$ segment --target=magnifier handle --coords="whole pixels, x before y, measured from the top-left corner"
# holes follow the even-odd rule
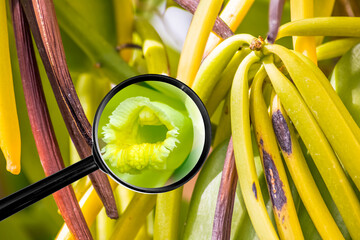
[[[33,184],[10,195],[0,200],[0,221],[10,216],[32,204],[57,191],[79,179],[98,169],[98,167],[94,161],[93,156],[90,156],[68,167]]]

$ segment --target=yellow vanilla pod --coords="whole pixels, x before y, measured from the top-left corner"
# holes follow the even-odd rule
[[[185,83],[191,87],[194,80],[197,72],[201,63],[202,57],[205,47],[208,38],[214,24],[217,16],[222,4],[223,0],[208,0],[206,1],[200,1],[194,15],[189,29],[187,35],[181,54],[178,67],[178,72],[177,79]]]
[[[229,0],[225,7],[222,11],[219,17],[224,21],[234,33],[248,12],[254,1],[255,0]],[[209,55],[210,53],[223,39],[213,33],[211,33],[207,42],[204,54],[205,57]]]
[[[230,92],[229,92],[227,97],[226,97],[222,111],[220,118],[219,124],[217,126],[214,139],[213,142],[213,148],[215,148],[227,139],[229,139],[231,135],[231,124],[230,105]]]
[[[290,0],[291,20],[292,21],[315,17],[314,16],[314,1],[312,0]],[[316,51],[316,44],[315,37],[293,36],[293,44],[294,50],[299,52],[307,56],[315,63],[317,62]]]
[[[314,17],[328,17],[332,14],[335,2],[335,0],[314,0]]]
[[[360,37],[360,17],[319,17],[317,18],[311,18],[299,20],[284,24],[279,29],[277,39],[288,36],[335,36]]]
[[[21,145],[20,132],[16,107],[12,75],[8,38],[6,10],[6,1],[1,1],[0,6],[0,78],[0,147],[6,160],[6,169],[13,174],[19,174],[21,169],[20,162]]]
[[[117,43],[120,48],[125,45],[132,43],[132,37],[134,21],[134,10],[132,0],[113,0],[115,15],[114,13],[116,28]],[[121,49],[120,54],[123,59],[127,62],[130,60],[132,53],[132,49]]]
[[[358,126],[348,111],[340,98],[329,83],[329,81],[322,71],[315,65],[306,57],[302,55],[295,52],[294,53],[305,63],[306,63],[316,76],[318,81],[320,82],[327,92],[334,103],[341,113],[345,120],[348,125],[354,133],[354,134],[357,138],[359,142],[360,140],[360,130]]]
[[[295,131],[285,111],[281,105],[280,100],[277,95],[273,92],[271,104],[271,114],[273,127],[285,161],[295,185],[305,207],[322,239],[344,239],[340,231],[328,209],[322,197],[312,176],[303,154],[301,148],[297,139]]]
[[[109,239],[113,231],[116,220],[114,219],[110,219],[106,214],[105,208],[102,208],[98,215],[97,216],[95,221],[96,227],[96,238],[94,239],[101,240],[105,240]]]
[[[125,211],[117,221],[115,226],[114,231],[110,239],[118,239],[127,240],[134,239],[138,232],[145,222],[147,216],[155,205],[156,199],[156,195],[150,194],[144,194],[136,193],[128,206]]]
[[[315,73],[313,69],[293,52],[285,48],[278,45],[267,46],[267,49],[280,57],[295,84],[325,135],[329,142],[352,179],[359,190],[360,188],[360,166],[355,156],[360,156],[360,130],[331,86],[329,82],[324,80],[325,76],[321,77],[319,72]]]
[[[147,66],[148,73],[152,73],[169,75],[169,67],[167,55],[165,47],[160,37],[150,23],[143,19],[137,19],[135,22],[135,28],[138,33],[142,39],[143,43],[143,54],[145,58]]]
[[[262,67],[258,72],[255,77],[252,84],[250,98],[250,104],[251,120],[253,124],[256,135],[258,145],[264,173],[266,180],[268,189],[273,207],[274,216],[278,231],[281,239],[304,239],[291,193],[284,166],[279,152],[275,134],[265,101],[263,97],[263,83],[266,76],[266,70]]]
[[[240,47],[245,44],[249,45],[254,38],[254,37],[248,34],[239,34],[231,37],[227,39],[214,49],[214,51],[204,60],[199,69],[196,75],[192,88],[195,91],[205,104],[208,100],[213,89],[217,82],[220,78],[221,74]]]
[[[360,205],[355,193],[340,164],[334,152],[307,105],[296,88],[287,77],[283,75],[270,59],[264,58],[264,65],[275,91],[279,97],[283,106],[298,132],[314,161],[341,215],[352,238],[359,239],[360,235],[359,228],[360,230]],[[298,79],[302,76],[296,76]]]
[[[332,14],[335,2],[335,0],[315,0],[314,3],[314,16],[312,17],[330,17]],[[316,45],[320,45],[322,42],[324,38],[323,36],[317,36],[316,39]]]
[[[179,220],[181,205],[182,200],[183,186],[181,187],[166,193],[161,193],[157,195],[156,208],[155,214],[154,229],[154,240],[170,239],[175,240],[179,238]]]
[[[99,213],[103,206],[103,205],[94,188],[91,186],[86,192],[83,196],[79,202],[80,207],[85,219],[88,226],[91,226]],[[66,224],[64,224],[56,237],[56,240],[63,240],[74,239]],[[109,179],[112,190],[114,190],[118,185],[115,181]]]
[[[359,42],[360,42],[360,38],[344,38],[342,39],[330,41],[318,46],[316,50],[318,59],[319,61],[324,60],[340,57],[343,55]]]
[[[96,230],[97,240],[108,240],[111,236],[114,230],[115,225],[117,220],[111,219],[107,216],[104,206],[101,211],[99,213],[96,219]],[[131,200],[135,193],[135,192],[130,190],[126,188],[121,185],[118,185],[114,191],[115,198],[117,206],[119,210],[120,215],[124,212]]]
[[[232,86],[231,93],[231,120],[232,134],[236,166],[243,198],[252,223],[255,230],[260,239],[278,239],[278,237],[266,209],[261,191],[254,161],[254,156],[252,146],[249,110],[249,98],[248,93],[249,89],[248,84],[248,72],[251,65],[260,60],[253,51],[242,61],[235,75]]]
[[[246,48],[243,48],[234,54],[234,56],[221,74],[220,78],[216,85],[215,85],[206,105],[207,110],[210,116],[214,113],[220,102],[225,98],[231,87],[233,78],[236,71],[239,65],[244,58],[250,53],[250,49]]]
[[[147,224],[144,224],[139,231],[134,239],[135,240],[151,240],[153,239],[152,236],[149,235],[148,231]]]

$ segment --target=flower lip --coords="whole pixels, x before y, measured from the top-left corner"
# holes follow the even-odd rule
[[[178,138],[179,132],[184,131],[179,129],[171,118],[177,118],[185,121],[184,117],[180,113],[164,104],[157,102],[151,102],[149,98],[140,96],[126,99],[114,110],[107,125],[102,128],[104,137],[103,140],[107,145],[100,150],[105,160],[109,161],[112,166],[117,168],[122,173],[130,173],[135,174],[146,168],[161,170],[167,169],[167,159],[174,148],[179,147],[180,142]]]

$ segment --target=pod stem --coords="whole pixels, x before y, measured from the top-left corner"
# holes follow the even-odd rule
[[[291,0],[290,3],[291,17],[291,21],[295,21],[303,19],[310,18],[314,17],[314,1],[310,0]],[[315,37],[301,36],[293,36],[293,44],[294,50],[299,52],[310,58],[316,65],[317,63],[316,48],[316,44]]]
[[[6,12],[6,1],[2,1],[0,4],[0,53],[1,51],[0,58],[0,112],[0,148],[6,161],[6,169],[13,174],[19,174],[21,169],[20,158],[21,160],[21,142],[20,131],[15,99],[10,53],[9,49],[8,30]]]
[[[154,207],[156,202],[156,195],[144,194],[136,193],[129,204],[124,212],[119,219],[118,219],[114,228],[114,231],[110,239],[122,239],[126,240],[134,239],[138,232],[145,222],[147,216]]]
[[[201,63],[202,57],[205,47],[208,38],[222,4],[223,0],[210,0],[206,1],[201,1],[198,6],[195,13],[193,18],[185,40],[184,45],[180,57],[178,68],[178,73],[177,78],[190,86],[192,85],[196,75]]]
[[[234,205],[237,182],[238,178],[236,170],[234,152],[232,138],[230,138],[225,159],[220,185],[217,201],[215,212],[214,221],[212,232],[212,240],[219,239],[219,240],[226,239],[230,239],[231,227],[232,217]]]
[[[233,32],[226,23],[219,17],[217,17],[215,21],[215,23],[212,30],[215,33],[223,39],[225,39],[235,34]],[[181,6],[183,8],[193,14],[194,14],[199,4],[199,0],[174,0],[174,2],[175,2]]]
[[[269,30],[267,38],[268,42],[272,44],[274,43],[277,35],[280,24],[281,19],[284,5],[285,1],[283,0],[271,0],[269,6]]]
[[[33,134],[40,158],[44,171],[47,176],[52,174],[64,168],[64,164],[52,125],[44,94],[36,61],[29,27],[20,4],[19,0],[12,0],[12,12],[15,37],[23,88],[31,126]],[[84,217],[76,200],[74,192],[70,185],[53,194],[55,200],[66,223],[69,227],[70,231],[79,239],[92,239],[90,231],[86,224]]]
[[[155,218],[154,225],[154,240],[169,239],[179,239],[179,224],[180,218],[179,220],[182,198],[183,186],[172,191],[164,193],[158,194],[156,204]]]
[[[57,22],[54,6],[52,1],[48,1],[42,0],[35,2],[28,0],[21,0],[22,5],[29,23],[42,60],[58,104],[71,138],[81,158],[87,157],[91,155],[92,138],[91,135],[92,129],[90,124],[86,117],[77,95],[67,66],[59,28]],[[89,175],[89,176],[95,188],[106,208],[108,216],[112,218],[118,218],[118,215],[115,200],[109,182],[105,174],[100,171],[97,171]]]
[[[252,5],[254,1],[255,0],[229,0],[223,10],[221,11],[220,18],[222,20],[227,24],[234,33],[248,12]],[[222,39],[215,34],[211,33],[207,42],[203,57],[204,58],[206,58],[210,53],[223,39]]]

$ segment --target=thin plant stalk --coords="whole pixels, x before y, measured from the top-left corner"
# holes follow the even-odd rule
[[[214,139],[213,142],[213,147],[214,149],[231,136],[231,125],[230,106],[230,93],[229,91],[227,97],[225,97],[224,104],[220,118],[219,124],[217,126]]]
[[[343,55],[353,47],[360,42],[360,38],[342,38],[344,39],[335,40],[327,42],[318,46],[316,50],[317,52],[318,61],[330,59],[340,57]]]
[[[63,31],[67,33],[70,38],[80,47],[89,58],[97,69],[96,70],[113,82],[117,84],[126,79],[134,76],[138,74],[138,72],[127,64],[119,55],[115,47],[108,42],[96,31],[92,27],[86,20],[82,18],[78,12],[71,5],[68,0],[63,0],[61,1],[55,1],[56,12],[59,25]]]
[[[134,239],[141,228],[146,221],[147,216],[154,207],[156,202],[156,195],[153,195],[136,193],[129,204],[124,212],[121,216],[117,221],[115,226],[114,231],[110,239],[118,239],[127,240]]]
[[[36,61],[29,27],[22,9],[19,0],[12,0],[12,12],[15,36],[21,76],[25,98],[32,130],[39,155],[44,171],[47,176],[55,173],[64,168],[64,164],[52,125],[43,90],[39,72]],[[52,194],[61,213],[70,230],[75,237],[79,239],[92,239],[90,231],[86,224],[84,217],[77,202],[74,191],[70,185]]]
[[[21,0],[27,18],[44,65],[58,104],[71,138],[81,158],[87,157],[91,155],[92,138],[91,135],[92,129],[90,124],[86,117],[77,95],[67,66],[59,28],[57,22],[54,6],[52,1],[42,0],[37,1],[25,0]],[[109,218],[118,218],[118,214],[114,197],[110,184],[105,174],[99,170],[89,175],[89,176],[107,211]]]
[[[238,177],[237,176],[232,138],[231,137],[228,146],[221,178],[220,186],[217,201],[215,212],[214,221],[212,232],[212,240],[223,240],[230,239],[232,217],[236,190]]]
[[[350,17],[320,17],[316,18],[309,18],[287,23],[281,26],[279,30],[277,38],[279,39],[283,37],[290,36],[330,36],[353,37],[360,37],[360,18],[358,17],[354,18]]]
[[[238,27],[248,12],[254,2],[254,0],[229,0],[222,12],[221,11],[220,17],[224,22],[224,23],[228,25],[231,31],[235,32]],[[204,58],[209,55],[212,50],[223,40],[217,36],[215,34],[211,33],[207,42],[206,47],[204,53]]]
[[[221,18],[217,17],[215,21],[214,27],[213,27],[212,31],[221,39],[225,39],[235,34],[233,32],[228,26]],[[198,6],[199,2],[199,0],[173,0],[186,10],[193,14],[194,14]]]
[[[335,3],[335,0],[317,0],[315,1],[314,2],[314,17],[330,17],[332,14]],[[322,36],[317,36],[316,39],[316,44],[317,46],[321,44],[323,41],[324,37]]]
[[[202,1],[200,2],[192,20],[180,57],[178,68],[178,73],[177,78],[191,87],[201,63],[202,57],[205,47],[208,38],[222,4],[223,0],[208,0],[206,1]]]
[[[270,0],[269,9],[269,30],[267,38],[268,42],[272,44],[275,42],[276,38],[279,28],[282,15],[282,13],[285,1],[283,0]]]
[[[359,6],[356,4],[358,4],[357,1],[349,0],[339,0],[339,2],[342,6],[344,9],[346,13],[349,17],[358,17],[360,14]]]
[[[84,215],[84,217],[88,226],[92,226],[92,225],[103,206],[102,203],[93,187],[94,186],[91,186],[82,197],[80,201],[79,200],[79,204]],[[73,239],[75,238],[71,235],[68,227],[67,224],[64,224],[58,234],[56,238],[56,240],[68,240]],[[110,181],[112,189],[114,190],[118,185],[115,181]]]
[[[134,24],[134,12],[132,0],[113,0],[114,9],[115,15],[116,33],[117,39],[117,44],[119,48],[127,44],[132,43],[132,36]],[[120,56],[127,62],[129,61],[132,53],[132,49],[122,49],[120,52]]]
[[[13,174],[19,174],[21,167],[20,162],[21,156],[21,145],[20,130],[18,121],[18,117],[16,109],[15,96],[14,91],[9,48],[7,24],[6,9],[6,1],[2,1],[0,4],[0,53],[0,95],[0,147],[6,160],[6,169]]]
[[[291,20],[292,21],[315,17],[314,16],[314,1],[312,0],[290,0]],[[294,36],[293,39],[293,44],[294,50],[299,52],[310,58],[315,64],[317,63],[316,50],[316,44],[315,37],[301,36]]]
[[[181,187],[176,189],[169,192],[158,194],[157,198],[155,215],[154,230],[154,240],[161,240],[170,239],[174,240],[179,239],[179,219],[182,199],[183,187]]]

